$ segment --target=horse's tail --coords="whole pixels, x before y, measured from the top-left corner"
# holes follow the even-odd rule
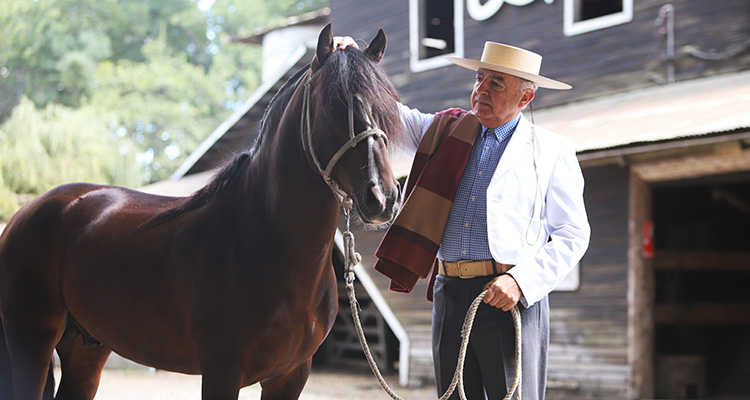
[[[2,319],[0,317],[0,399],[14,399],[13,386],[13,378],[9,352],[7,348]],[[54,374],[53,362],[51,359],[43,396],[43,400],[53,400],[54,398],[55,381]]]

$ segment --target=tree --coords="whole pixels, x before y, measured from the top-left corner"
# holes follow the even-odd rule
[[[62,183],[83,181],[102,184],[116,182],[124,186],[137,186],[141,180],[139,168],[125,156],[131,151],[129,143],[119,143],[111,136],[101,134],[107,130],[107,118],[91,109],[76,111],[64,106],[52,104],[41,110],[37,109],[30,100],[23,97],[11,116],[0,128],[0,203],[0,220],[6,220],[15,211],[19,204]]]
[[[326,6],[328,1],[316,0],[237,1],[233,0],[163,0],[156,2],[137,0],[3,0],[0,4],[0,97],[0,150],[0,203],[11,209],[24,200],[70,180],[85,180],[135,187],[168,177],[190,152],[254,91],[260,82],[261,52],[257,47],[237,43],[232,40],[291,16]],[[98,144],[89,151],[78,152],[76,162],[91,169],[91,175],[82,175],[65,159],[69,153],[57,151],[50,143],[70,143],[84,147],[87,140]],[[119,163],[117,167],[107,164],[94,150]],[[40,160],[37,168],[29,160]],[[8,217],[0,211],[0,221]]]

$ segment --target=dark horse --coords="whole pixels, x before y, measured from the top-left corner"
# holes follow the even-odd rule
[[[333,324],[337,310],[337,287],[332,265],[333,242],[340,206],[316,164],[336,160],[330,167],[330,183],[350,197],[363,222],[377,225],[391,220],[400,203],[400,189],[390,168],[385,131],[392,140],[403,133],[397,107],[398,95],[379,63],[387,43],[382,29],[364,51],[351,48],[333,51],[330,24],[321,32],[314,61],[288,81],[267,107],[257,144],[247,153],[239,155],[206,186],[190,197],[181,198],[150,195],[118,187],[76,183],[57,187],[23,207],[10,221],[0,239],[0,307],[5,343],[0,349],[0,399],[42,399],[54,348],[61,358],[62,377],[56,399],[92,399],[97,389],[103,364],[112,351],[136,362],[163,370],[202,375],[202,399],[237,399],[240,388],[260,381],[263,399],[297,399],[308,377],[312,358]]]

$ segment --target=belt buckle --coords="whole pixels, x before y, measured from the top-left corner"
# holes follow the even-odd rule
[[[467,264],[472,263],[475,261],[473,260],[461,260],[457,261],[457,270],[458,276],[462,279],[469,279],[474,278],[478,275],[474,274],[470,274],[467,270],[465,274],[464,272],[462,264]]]

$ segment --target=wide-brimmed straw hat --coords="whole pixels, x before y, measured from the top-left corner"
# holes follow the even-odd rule
[[[481,60],[453,57],[444,57],[449,61],[460,66],[474,70],[482,68],[515,76],[534,82],[540,87],[559,90],[571,89],[570,85],[539,75],[542,60],[542,56],[536,53],[516,47],[489,41],[485,44]]]

